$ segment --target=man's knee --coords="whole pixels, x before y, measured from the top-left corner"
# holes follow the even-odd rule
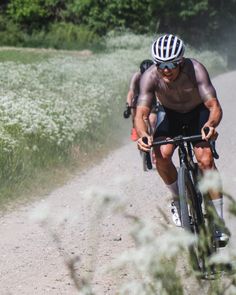
[[[155,154],[157,161],[159,161],[161,164],[162,162],[165,163],[169,161],[171,161],[172,155],[172,153],[164,151],[162,151],[159,149],[154,151],[155,153]]]
[[[201,170],[204,170],[211,169],[215,166],[214,161],[212,154],[212,153],[209,147],[202,145],[204,146],[200,146],[197,148],[195,148],[195,153],[198,163],[199,166]]]
[[[161,168],[161,167],[165,168],[163,167],[169,167],[167,166],[171,165],[172,161],[172,157],[169,155],[164,155],[160,156],[160,154],[157,158],[156,156],[156,166]]]
[[[209,156],[205,155],[206,156],[202,156],[198,161],[199,166],[201,170],[205,170],[212,169],[214,166],[214,161],[212,157],[213,156]]]

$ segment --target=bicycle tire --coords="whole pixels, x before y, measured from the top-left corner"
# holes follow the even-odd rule
[[[188,171],[185,165],[183,165],[179,168],[178,175],[178,185],[179,189],[180,207],[180,214],[182,227],[188,231],[194,233],[192,234],[198,235],[198,228],[196,225],[196,220],[193,220],[194,216],[196,216],[191,209],[193,206],[192,200],[196,197],[190,176]],[[204,256],[199,253],[198,248],[198,244],[194,245],[190,245],[189,250],[190,258],[193,269],[202,273],[205,268],[205,261]]]
[[[195,233],[198,233],[199,231],[198,227],[204,223],[204,218],[201,205],[202,198],[196,187],[196,184],[192,182],[195,177],[188,170],[184,164],[179,168],[178,175],[178,184],[180,199],[180,210],[182,225],[183,228],[190,230]]]
[[[200,196],[195,184],[192,179],[193,179],[195,175],[191,175],[185,165],[180,167],[178,174],[178,180],[180,200],[180,210],[182,227],[187,230],[190,231],[197,236],[199,236],[200,231],[204,232],[204,235],[209,234],[202,210],[201,202],[203,198]],[[193,268],[195,270],[201,273],[202,278],[208,278],[214,273],[214,269],[208,266],[208,258],[216,251],[212,246],[212,242],[204,242],[203,246],[199,241],[195,244],[189,247],[189,251]]]
[[[189,212],[188,207],[188,192],[187,187],[188,189],[187,183],[189,180],[187,176],[187,169],[185,165],[181,165],[178,171],[178,182],[179,196],[180,214],[181,224],[183,228],[189,231],[191,231],[191,225]]]

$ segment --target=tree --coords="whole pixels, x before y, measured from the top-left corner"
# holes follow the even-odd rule
[[[147,32],[149,28],[151,11],[150,10],[150,0],[145,0],[141,1],[137,0],[129,0],[131,1],[123,0],[73,0],[67,7],[67,15],[70,20],[79,24],[84,24],[94,31],[102,35],[111,30],[118,28],[128,28],[136,32]]]
[[[66,8],[64,0],[11,0],[8,4],[6,10],[7,10],[7,14],[14,22],[18,23],[23,26],[27,30],[31,31],[34,29],[39,29],[47,25],[48,22],[53,21],[61,20],[63,15],[62,11]]]

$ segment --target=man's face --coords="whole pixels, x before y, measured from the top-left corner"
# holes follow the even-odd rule
[[[170,65],[173,63],[166,63],[167,66],[166,67],[164,62],[162,65],[161,63],[159,67],[157,64],[157,69],[159,73],[160,73],[163,78],[163,79],[166,83],[170,83],[175,80],[178,76],[180,72],[180,64],[174,64],[174,65],[173,69]]]
[[[166,68],[163,70],[158,69],[158,70],[162,76],[164,81],[167,83],[171,83],[173,81],[178,77],[180,70],[180,66],[176,66],[178,67],[174,69],[168,69]]]

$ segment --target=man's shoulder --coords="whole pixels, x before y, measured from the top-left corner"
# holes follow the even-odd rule
[[[138,71],[134,73],[133,72],[132,79],[140,79],[141,75],[141,73],[142,72]]]
[[[141,76],[141,73],[140,72],[136,72],[132,74],[130,81],[130,87],[137,87],[138,83],[139,84]]]
[[[161,77],[157,70],[155,65],[153,65],[144,72],[141,78],[140,82],[141,88],[148,89],[154,89],[156,90],[160,82],[161,78]]]
[[[153,78],[154,79],[158,78],[159,77],[158,74],[158,70],[157,72],[156,67],[157,66],[153,65],[150,67],[143,73],[142,78],[143,79],[148,78],[149,80]]]
[[[194,58],[185,58],[185,62],[184,63],[186,68],[193,68],[194,70],[205,69],[204,65],[201,62]]]
[[[201,75],[206,72],[206,69],[202,63],[194,58],[185,58],[183,69],[183,73],[184,72],[192,77],[197,78],[195,77]]]
[[[153,83],[151,82],[155,81],[160,78],[158,74],[158,70],[157,72],[155,65],[152,66],[145,71],[142,76],[142,81],[148,82],[149,83]]]

